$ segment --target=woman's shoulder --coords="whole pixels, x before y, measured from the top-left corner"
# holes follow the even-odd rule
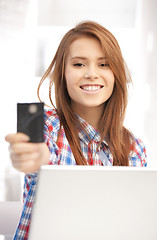
[[[134,135],[132,135],[132,150],[139,151],[137,152],[143,151],[141,152],[146,152],[146,148],[144,142],[141,140],[142,139]]]
[[[147,159],[146,148],[144,142],[139,138],[134,135],[132,135],[132,141],[130,157],[130,165],[135,166],[142,166],[146,167],[147,165]]]
[[[44,110],[44,114],[46,118],[53,117],[51,118],[56,117],[54,118],[58,117],[58,115],[56,109],[52,108],[54,109],[48,108],[45,107]]]
[[[60,128],[60,123],[58,115],[56,109],[51,109],[45,108],[44,111],[44,124],[45,124],[51,133],[53,131],[58,132]]]

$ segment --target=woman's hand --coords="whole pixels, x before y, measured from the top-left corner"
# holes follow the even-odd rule
[[[25,173],[33,173],[38,171],[41,165],[46,164],[48,164],[50,157],[50,153],[46,143],[34,143],[28,142],[30,137],[23,133],[17,133],[15,134],[10,134],[5,137],[5,140],[10,143],[9,149],[10,153],[10,157],[12,162],[13,167],[18,170]]]

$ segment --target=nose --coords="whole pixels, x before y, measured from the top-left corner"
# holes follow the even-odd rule
[[[97,72],[95,68],[96,67],[89,67],[86,72],[84,76],[86,79],[96,79],[98,76]]]

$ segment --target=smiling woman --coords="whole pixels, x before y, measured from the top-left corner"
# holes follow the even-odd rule
[[[72,110],[80,116],[82,117],[95,128],[98,129],[99,120],[102,115],[104,108],[105,103],[109,98],[113,92],[114,82],[114,75],[108,64],[101,46],[97,38],[85,36],[76,40],[70,45],[69,52],[66,63],[65,72],[65,76],[67,88],[68,93],[71,99]],[[95,117],[91,118],[91,110]]]
[[[104,27],[94,22],[87,21],[79,24],[74,28],[67,32],[63,38],[49,67],[42,78],[38,88],[38,95],[41,86],[44,80],[49,79],[49,97],[54,109],[45,110],[45,116],[44,133],[45,143],[28,143],[29,139],[26,135],[20,133],[9,135],[5,138],[10,144],[11,160],[15,168],[26,173],[25,179],[24,200],[24,207],[20,222],[14,239],[27,239],[30,225],[32,209],[34,201],[37,181],[38,170],[42,164],[77,165],[114,166],[146,166],[146,151],[143,142],[137,138],[123,126],[124,117],[127,104],[127,85],[130,80],[126,76],[130,76],[128,72],[117,41],[113,35]],[[56,109],[54,106],[51,97],[51,91],[53,83],[55,87],[55,93]]]
[[[130,80],[131,82],[130,76],[121,53],[119,45],[112,33],[102,26],[93,22],[88,21],[79,24],[73,29],[66,33],[61,42],[54,58],[51,64],[42,79],[39,88],[43,81],[48,77],[50,78],[50,101],[51,99],[51,86],[55,84],[55,93],[57,112],[60,122],[63,127],[73,153],[77,164],[87,164],[87,160],[85,159],[81,149],[77,134],[77,124],[80,125],[76,115],[77,114],[99,131],[101,140],[98,145],[101,145],[101,141],[105,138],[108,143],[114,159],[113,165],[129,165],[129,157],[130,151],[135,143],[134,137],[123,125],[127,103],[127,85]],[[90,88],[93,88],[92,84],[98,84],[102,86],[97,92],[89,91]],[[92,155],[91,160],[94,159]]]

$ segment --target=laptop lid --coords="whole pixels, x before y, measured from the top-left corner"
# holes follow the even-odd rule
[[[111,167],[79,166],[42,166],[40,170],[35,202],[34,204],[30,229],[29,240],[81,240],[141,240],[157,240],[157,169],[126,167]]]

